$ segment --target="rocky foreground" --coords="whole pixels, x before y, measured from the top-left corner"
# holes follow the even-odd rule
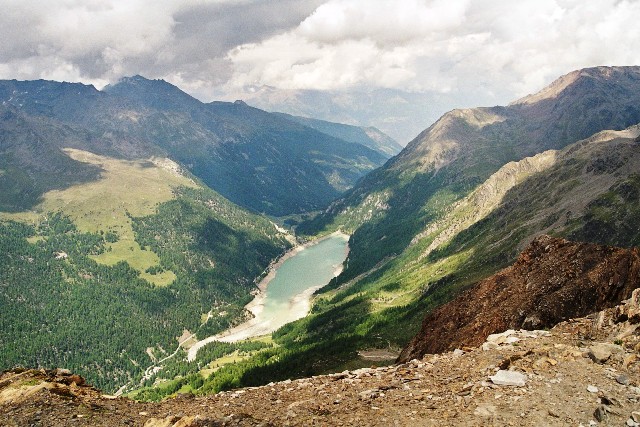
[[[371,368],[272,384],[266,386],[232,391],[206,397],[183,396],[160,403],[141,403],[102,395],[99,391],[85,384],[81,377],[64,370],[49,371],[33,370],[4,372],[0,378],[0,426],[105,426],[134,425],[150,427],[167,426],[285,426],[289,425],[450,426],[522,425],[579,426],[600,425],[639,426],[640,420],[640,290],[635,290],[631,298],[620,305],[588,316],[561,323],[549,331],[508,331],[490,336],[480,347],[460,349],[391,367]]]

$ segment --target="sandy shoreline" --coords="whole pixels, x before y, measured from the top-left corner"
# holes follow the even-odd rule
[[[188,349],[187,361],[195,360],[197,351],[205,345],[214,341],[235,342],[252,337],[264,335],[271,333],[282,325],[274,326],[269,319],[259,319],[259,313],[263,312],[267,286],[276,275],[276,271],[284,262],[307,248],[315,245],[330,237],[341,236],[350,237],[346,234],[338,231],[331,234],[295,247],[286,253],[270,266],[268,273],[257,286],[258,290],[253,300],[244,307],[253,314],[253,318],[237,326],[216,335],[198,341]],[[289,311],[296,320],[307,315],[311,307],[311,300],[314,292],[325,285],[321,285],[307,289],[303,292],[294,296],[289,302]],[[343,266],[339,265],[334,271],[334,278],[342,272]],[[347,255],[349,249],[347,244]]]

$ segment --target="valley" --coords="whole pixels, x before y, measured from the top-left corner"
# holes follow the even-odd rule
[[[0,118],[0,183],[6,190],[0,198],[0,303],[2,370],[16,367],[69,368],[108,393],[118,391],[131,400],[155,401],[188,394],[200,395],[334,373],[391,365],[424,328],[423,318],[443,319],[442,343],[432,353],[482,343],[490,331],[472,339],[444,321],[469,302],[449,303],[467,289],[478,289],[508,265],[526,263],[541,235],[630,249],[640,244],[640,67],[594,67],[569,73],[541,91],[505,106],[454,110],[444,115],[402,149],[380,131],[259,110],[242,103],[201,103],[167,82],[134,76],[99,91],[92,87],[52,82],[0,81],[3,114]],[[609,297],[598,311],[617,304],[639,286],[632,264],[624,294]],[[590,315],[586,309],[542,325],[549,328],[572,317]],[[547,244],[558,257],[570,243]],[[565,282],[547,271],[539,282]],[[575,279],[577,269],[551,269]],[[564,265],[576,265],[584,256],[577,252]],[[380,374],[401,369],[380,367]],[[636,376],[636,365],[630,364],[628,373]],[[425,357],[423,351],[405,359]],[[447,336],[452,327],[460,336]],[[525,287],[519,294],[534,295]]]

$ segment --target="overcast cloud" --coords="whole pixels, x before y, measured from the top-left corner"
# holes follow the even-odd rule
[[[152,78],[164,78],[206,101],[215,94],[239,92],[246,85],[268,85],[285,89],[319,89],[344,90],[367,87],[393,88],[409,91],[465,94],[479,106],[508,101],[537,90],[562,74],[578,68],[599,65],[640,65],[640,0],[279,0],[181,0],[54,0],[46,2],[31,0],[5,0],[0,18],[0,78],[34,79],[39,78],[92,83],[99,87],[126,75],[140,74]]]

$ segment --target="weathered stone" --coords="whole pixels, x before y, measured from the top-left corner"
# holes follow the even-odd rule
[[[371,389],[360,392],[358,395],[360,400],[370,400],[375,398],[379,396],[380,394],[378,389]]]
[[[597,393],[599,390],[596,386],[590,385],[587,386],[587,391],[591,393]]]
[[[509,337],[515,333],[515,330],[511,329],[510,329],[501,333],[493,334],[489,335],[486,340],[488,342],[493,343],[499,345],[505,343]]]
[[[151,418],[146,421],[144,425],[144,427],[170,427],[174,425],[179,419],[179,417],[173,416],[169,416],[163,419],[159,418]]]
[[[485,351],[489,351],[498,347],[498,345],[494,343],[490,342],[486,342],[482,344],[482,350]]]
[[[494,375],[489,377],[494,384],[499,385],[516,386],[520,387],[525,386],[527,380],[527,376],[521,373],[514,371],[500,370]]]
[[[621,408],[622,404],[619,399],[616,398],[610,395],[605,393],[601,393],[600,402],[610,407],[613,406],[617,406]]]
[[[480,404],[474,411],[474,415],[489,418],[494,417],[497,412],[497,410],[496,406],[488,404],[484,403],[486,404]]]
[[[624,351],[621,346],[615,344],[603,343],[598,343],[589,347],[588,355],[594,362],[602,364],[606,362],[610,358],[612,354],[620,353]]]
[[[594,416],[595,418],[598,422],[602,422],[608,419],[609,417],[605,406],[603,405],[599,405],[594,412]]]
[[[623,374],[620,375],[616,377],[616,381],[620,384],[624,385],[628,385],[629,383],[629,379],[627,375]]]

